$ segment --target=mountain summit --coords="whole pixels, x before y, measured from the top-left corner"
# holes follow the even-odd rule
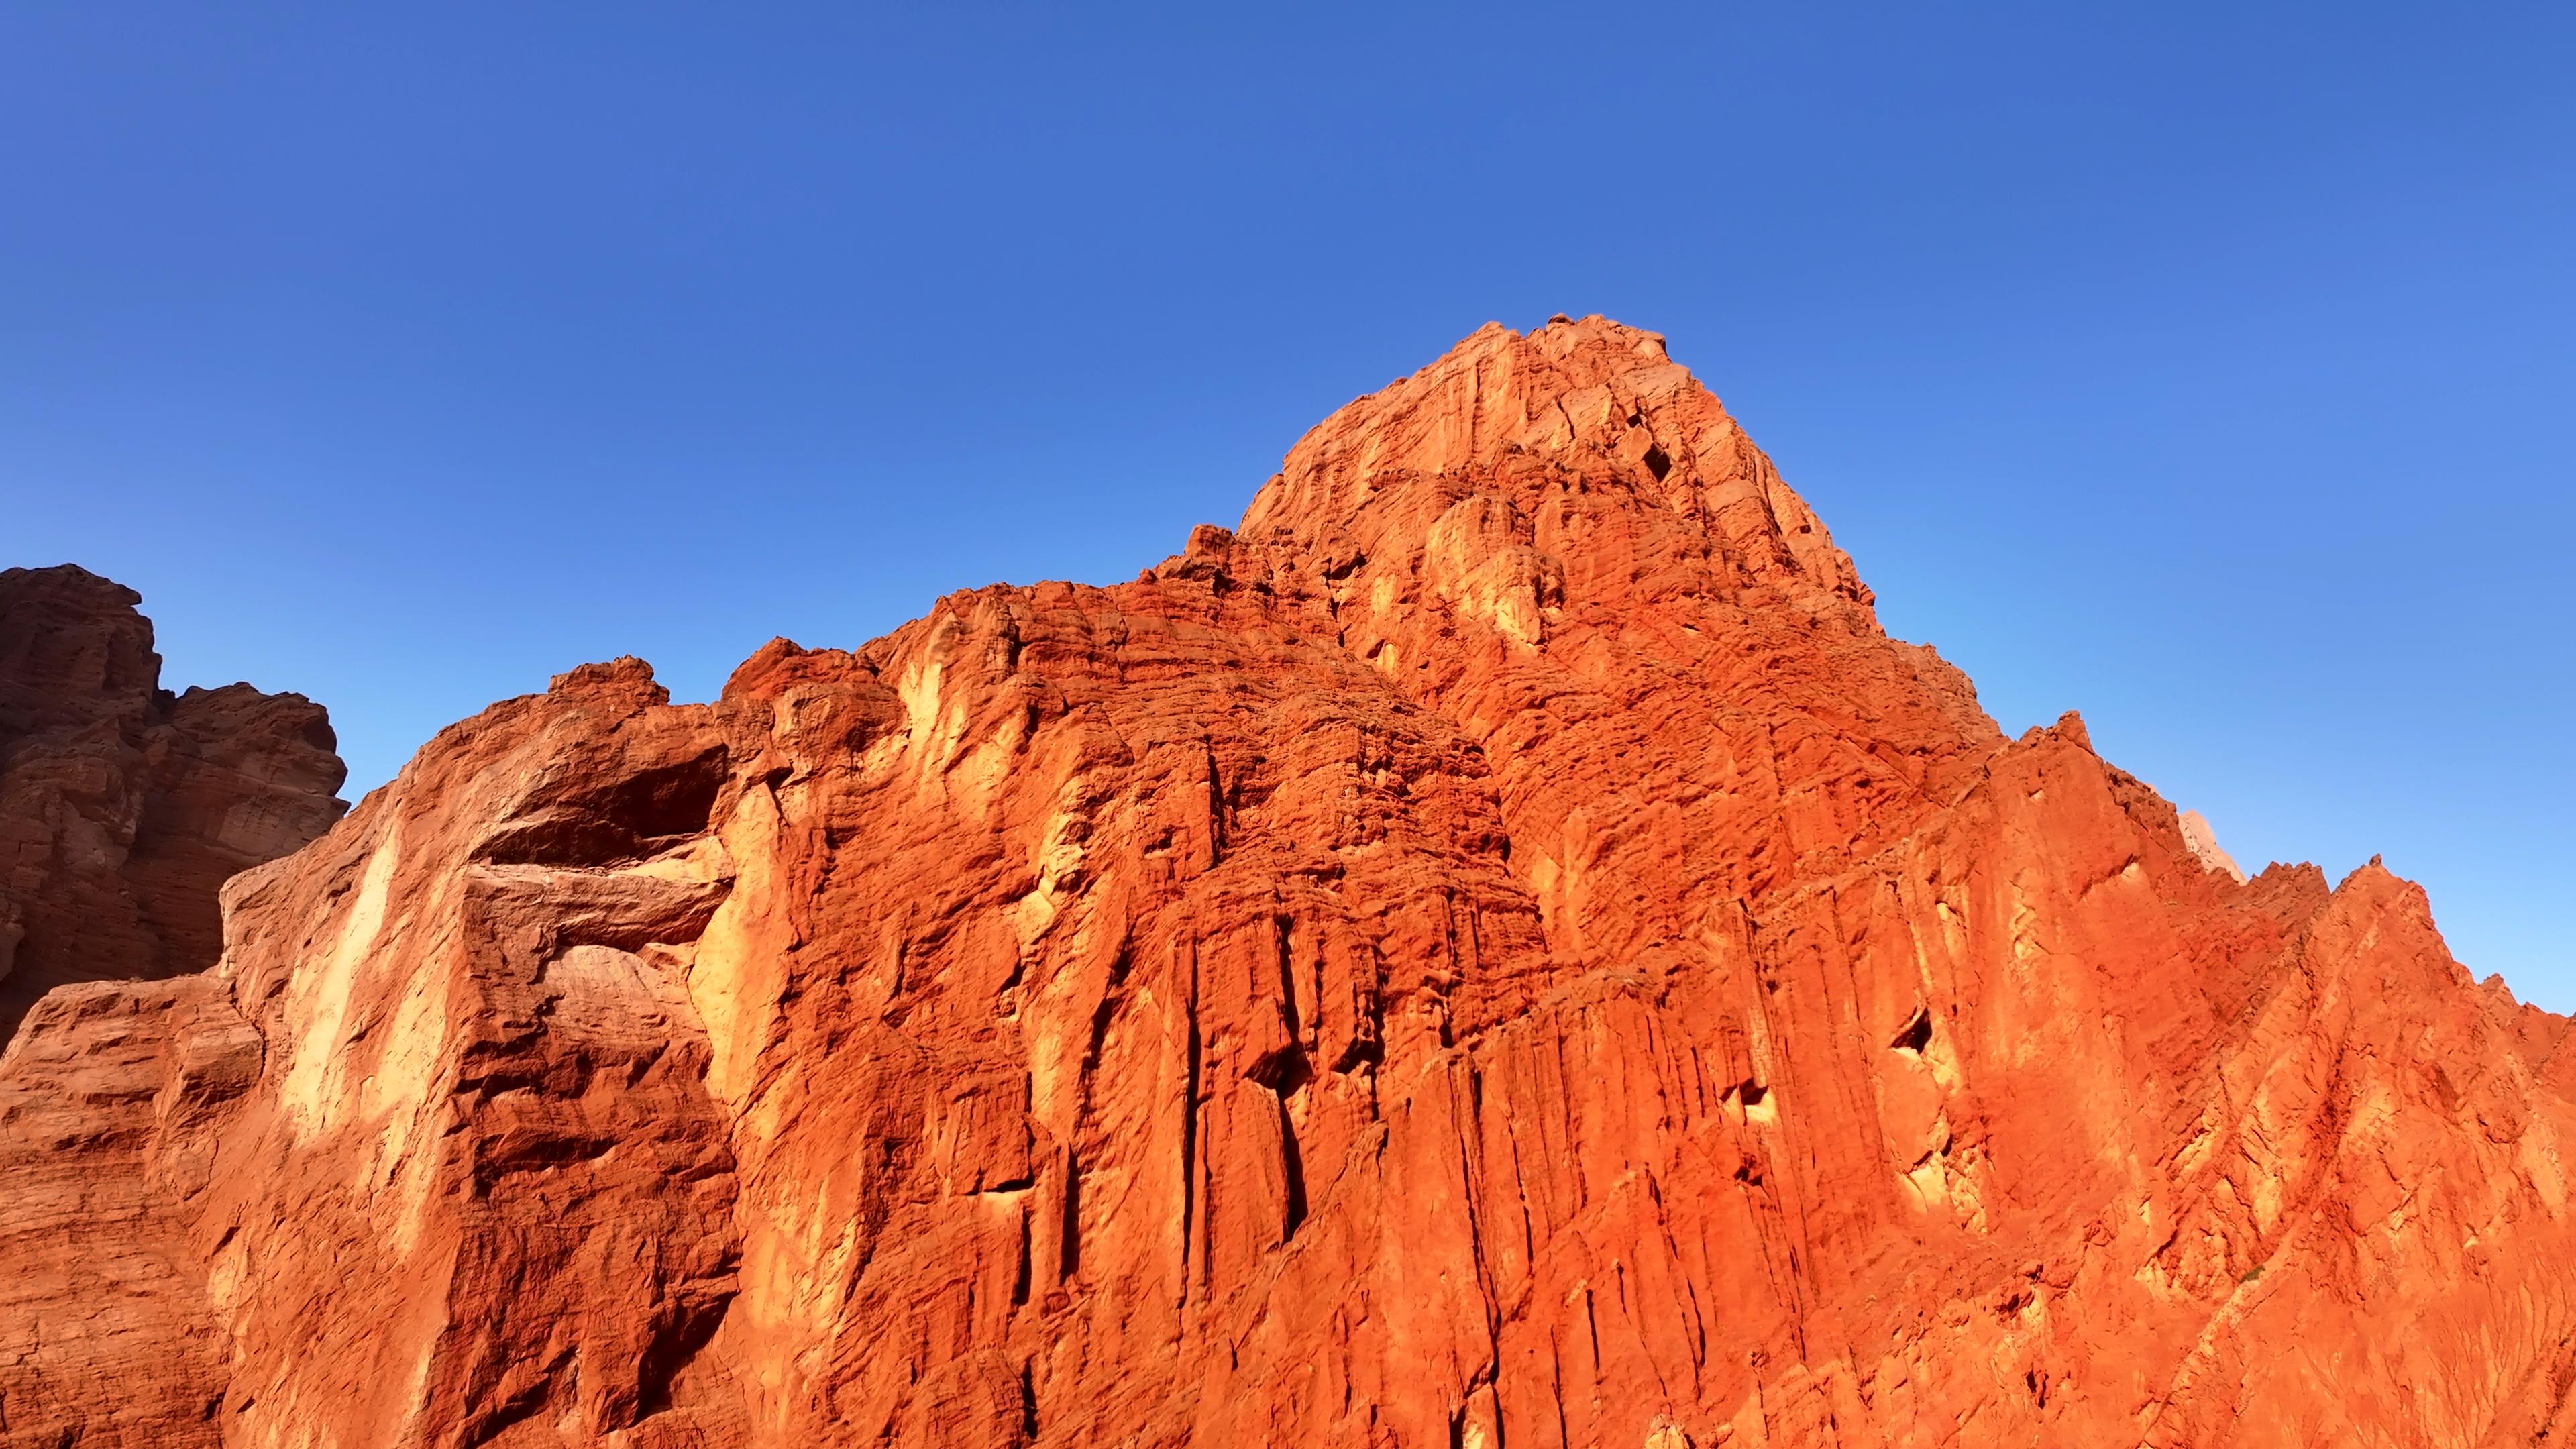
[[[2559,1441],[2576,1364],[2567,1022],[2473,983],[2442,947],[2420,891],[2372,864],[2335,886],[2305,865],[2240,879],[2164,799],[2098,757],[2077,717],[2007,739],[1937,654],[1885,637],[1852,564],[1758,448],[1653,335],[1595,318],[1477,332],[1430,367],[1343,408],[1298,443],[1243,516],[1123,585],[975,589],[855,652],[766,645],[711,705],[673,706],[640,660],[586,666],[446,731],[321,840],[226,887],[223,960],[203,975],[55,991],[0,1064],[0,1443],[265,1446],[1316,1445],[1509,1446],[2500,1444]]]

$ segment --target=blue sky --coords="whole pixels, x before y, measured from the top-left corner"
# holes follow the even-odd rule
[[[225,6],[16,4],[0,24],[0,563],[80,562],[143,590],[175,684],[245,679],[325,701],[361,788],[381,782],[434,729],[582,660],[639,652],[689,699],[770,635],[854,645],[974,583],[1130,577],[1203,521],[1231,522],[1301,429],[1477,327],[1597,311],[1660,331],[1770,451],[1857,559],[1891,629],[1960,661],[2008,729],[2082,710],[2103,753],[2206,815],[2240,860],[2312,859],[2337,876],[2375,853],[2427,886],[2456,953],[2549,1007],[2576,1008],[2576,785],[2570,543],[2576,536],[2576,13],[2562,6],[1209,7]]]

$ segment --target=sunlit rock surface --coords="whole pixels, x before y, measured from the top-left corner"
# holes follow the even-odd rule
[[[2469,981],[2405,881],[2276,865],[2246,883],[2205,866],[2171,804],[2095,755],[2079,719],[2006,739],[1953,667],[1882,632],[1850,561],[1742,432],[1650,333],[1562,318],[1526,336],[1491,326],[1300,441],[1233,533],[1210,527],[1133,583],[964,592],[854,654],[768,645],[712,705],[672,706],[640,661],[588,666],[450,729],[320,842],[227,887],[223,962],[204,976],[56,992],[0,1065],[0,1438],[13,1445],[1627,1445],[2479,1445],[2557,1441],[2576,1360],[2564,1022]]]

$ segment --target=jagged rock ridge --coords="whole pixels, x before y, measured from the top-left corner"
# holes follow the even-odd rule
[[[2339,884],[2281,865],[2243,883],[2205,864],[2171,805],[2096,756],[2078,719],[2007,740],[1933,651],[1887,639],[1847,557],[1659,338],[1597,319],[1484,331],[1309,433],[1245,514],[1128,584],[968,591],[857,653],[764,647],[711,706],[673,706],[639,661],[588,666],[448,730],[321,842],[227,887],[224,960],[206,975],[49,996],[0,1067],[0,1159],[85,1183],[84,1206],[33,1232],[23,1196],[0,1201],[20,1287],[1,1313],[0,1417],[10,1444],[1154,1445],[2499,1444],[2564,1438],[2576,1361],[2566,1215],[2567,1023],[2472,982],[2441,946],[2419,891],[2372,865]]]

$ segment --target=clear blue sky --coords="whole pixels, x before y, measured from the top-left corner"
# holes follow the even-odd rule
[[[2576,1008],[2576,666],[2568,559],[2576,511],[2576,12],[2563,5],[1729,6],[1027,8],[23,3],[0,20],[0,563],[80,562],[143,590],[175,684],[245,679],[325,701],[361,788],[381,782],[434,729],[580,661],[634,651],[699,699],[768,635],[853,645],[979,582],[1130,577],[1203,520],[1230,522],[1303,427],[1488,321],[1598,311],[1656,330],[1729,403],[1856,556],[1892,630],[1960,660],[2008,729],[2080,708],[2104,753],[2206,815],[2241,860],[2312,859],[2337,876],[2375,853],[2427,885],[2457,954],[2547,1006]]]

